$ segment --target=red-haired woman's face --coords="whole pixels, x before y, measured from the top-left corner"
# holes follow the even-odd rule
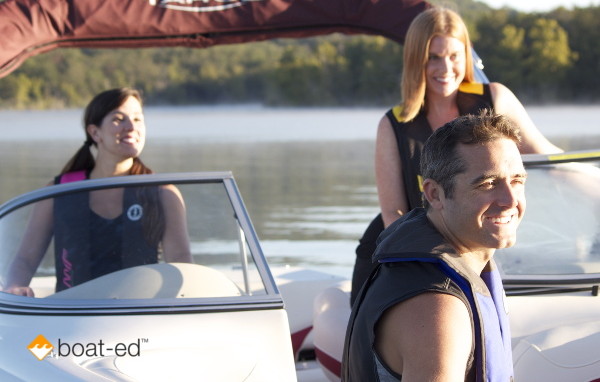
[[[119,160],[136,157],[140,155],[145,144],[145,137],[146,129],[141,104],[137,98],[130,96],[121,106],[107,114],[103,119],[100,126],[92,125],[88,126],[88,132],[97,144],[98,150],[104,154],[109,154]]]
[[[431,39],[429,50],[429,55],[426,66],[426,91],[429,99],[432,96],[441,96],[446,97],[451,95],[457,91],[459,86],[463,81],[465,76],[466,62],[466,51],[465,44],[455,37],[445,36],[436,36]]]

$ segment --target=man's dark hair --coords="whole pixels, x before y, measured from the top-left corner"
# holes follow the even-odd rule
[[[446,124],[434,132],[425,143],[421,156],[421,173],[424,179],[431,179],[440,184],[444,191],[446,197],[452,198],[454,189],[454,177],[466,170],[466,164],[457,152],[458,144],[472,145],[483,144],[502,138],[509,139],[518,144],[520,140],[519,130],[511,120],[504,116],[493,113],[487,109],[483,109],[478,115],[468,115],[462,116]],[[429,207],[428,202],[424,200],[425,207]]]

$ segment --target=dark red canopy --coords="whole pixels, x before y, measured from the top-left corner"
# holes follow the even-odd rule
[[[138,47],[183,46],[201,48],[221,44],[237,43],[283,37],[306,37],[334,32],[375,34],[384,36],[402,43],[407,29],[412,19],[429,5],[421,0],[7,0],[0,3],[0,77],[5,76],[15,69],[28,57],[59,47]]]

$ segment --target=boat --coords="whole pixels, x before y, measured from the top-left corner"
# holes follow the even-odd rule
[[[0,293],[0,378],[4,381],[73,381],[77,380],[96,381],[208,380],[215,381],[292,381],[296,378],[287,313],[231,173],[181,173],[109,178],[54,185],[22,195],[0,206],[0,243],[1,251],[0,280],[5,284],[20,247],[29,243],[23,241],[34,210],[48,201],[70,201],[94,191],[118,188],[141,194],[164,185],[176,186],[186,201],[188,228],[194,259],[193,263],[167,263],[162,261],[121,269],[57,292],[57,278],[53,245],[46,252],[30,284],[36,298]],[[121,240],[126,241],[127,231]]]
[[[336,0],[317,2],[309,0],[166,0],[131,1],[109,0],[87,2],[46,0],[5,0],[0,2],[0,22],[3,38],[0,42],[0,78],[7,76],[29,57],[59,48],[119,48],[174,47],[204,48],[222,44],[244,43],[277,38],[302,38],[333,33],[381,35],[402,44],[408,26],[414,17],[430,5],[422,0]],[[274,277],[273,296],[279,303],[284,302],[291,330],[288,334],[292,346],[290,359],[296,362],[298,379],[309,380],[315,373],[317,380],[323,376],[315,364],[312,330],[312,307],[314,298],[325,288],[348,281],[317,270],[283,268],[273,270],[274,276],[261,272],[267,283]],[[35,307],[47,298],[21,301],[18,297],[0,294],[7,299],[5,312],[12,314],[14,306],[39,313],[40,320],[45,316]],[[279,380],[285,380],[285,374],[275,374]],[[120,306],[117,299],[111,299],[110,303]],[[287,354],[289,350],[282,348],[279,354]],[[7,329],[0,326],[0,337]],[[58,308],[51,313],[58,314],[62,309]],[[174,178],[169,180],[174,184],[178,184]],[[149,308],[145,312],[155,312]]]
[[[51,186],[24,194],[0,206],[0,283],[4,283],[32,209],[41,201],[105,188],[141,188],[172,184],[182,192],[187,206],[194,263],[155,263],[124,269],[57,293],[53,254],[47,254],[32,282],[36,299],[0,293],[0,380],[121,380],[302,381],[338,381],[344,336],[349,310],[349,280],[313,269],[269,267],[232,175],[228,173],[175,173],[101,179]],[[523,156],[528,169],[528,211],[519,233],[519,245],[497,255],[503,271],[511,313],[516,379],[600,382],[600,354],[595,350],[600,340],[600,300],[597,293],[600,282],[598,231],[598,190],[600,151],[587,151],[548,156]],[[142,1],[6,0],[0,2],[0,78],[8,75],[31,56],[61,47],[128,48],[181,46],[197,48],[278,38],[299,38],[334,33],[381,35],[402,44],[409,22],[430,4],[420,0],[157,0]],[[478,80],[487,82],[484,72],[478,67]]]

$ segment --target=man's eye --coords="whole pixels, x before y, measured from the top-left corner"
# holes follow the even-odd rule
[[[495,185],[495,181],[491,180],[489,181],[487,181],[480,184],[479,187],[481,189],[490,189],[494,187]]]

